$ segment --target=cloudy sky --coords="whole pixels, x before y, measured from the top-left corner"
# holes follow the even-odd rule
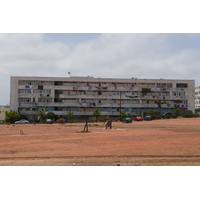
[[[0,99],[0,105],[4,105],[9,103],[10,85],[10,76],[44,76],[69,77],[68,72],[73,76],[87,76],[111,78],[130,78],[132,77],[152,79],[158,78],[173,79],[194,79],[196,84],[200,84],[199,73],[200,75],[200,34],[165,34],[159,33],[155,34],[123,33],[119,34],[115,33],[111,34],[80,34],[60,34],[28,34],[30,33],[22,34],[6,34],[0,33],[0,93],[3,94]]]

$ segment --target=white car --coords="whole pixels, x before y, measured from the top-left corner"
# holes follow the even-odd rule
[[[46,122],[46,124],[52,124],[53,123],[52,119],[47,119]]]
[[[22,124],[29,123],[29,121],[24,119],[22,119],[20,120],[15,122],[15,124]]]

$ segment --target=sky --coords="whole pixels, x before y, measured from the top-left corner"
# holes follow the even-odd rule
[[[10,76],[30,76],[69,77],[68,71],[73,76],[89,76],[107,78],[138,78],[155,79],[159,78],[170,79],[190,79],[195,80],[195,84],[200,84],[199,74],[200,72],[200,34],[196,33],[105,33],[50,33],[46,34],[30,33],[0,33],[0,94],[5,94],[0,97],[0,105],[4,105],[9,104],[10,90]]]

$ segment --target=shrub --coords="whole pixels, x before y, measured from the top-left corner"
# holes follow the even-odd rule
[[[161,116],[159,115],[154,115],[154,118],[157,119],[161,119]]]
[[[157,119],[161,119],[161,116],[160,115],[152,114],[148,116],[151,116],[153,120]]]
[[[177,114],[173,114],[172,113],[171,118],[177,118],[179,116]]]
[[[195,118],[200,116],[199,115],[199,114],[193,114]]]
[[[194,118],[199,117],[199,114],[193,114],[185,113],[187,114],[183,114],[182,117],[185,118],[191,118],[196,117]]]
[[[170,116],[169,115],[165,115],[161,117],[164,119],[170,119]]]
[[[106,116],[100,116],[98,119],[99,122],[105,122],[106,120]]]

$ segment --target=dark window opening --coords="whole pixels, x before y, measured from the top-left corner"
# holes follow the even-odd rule
[[[187,83],[177,83],[176,86],[178,88],[187,88]]]

